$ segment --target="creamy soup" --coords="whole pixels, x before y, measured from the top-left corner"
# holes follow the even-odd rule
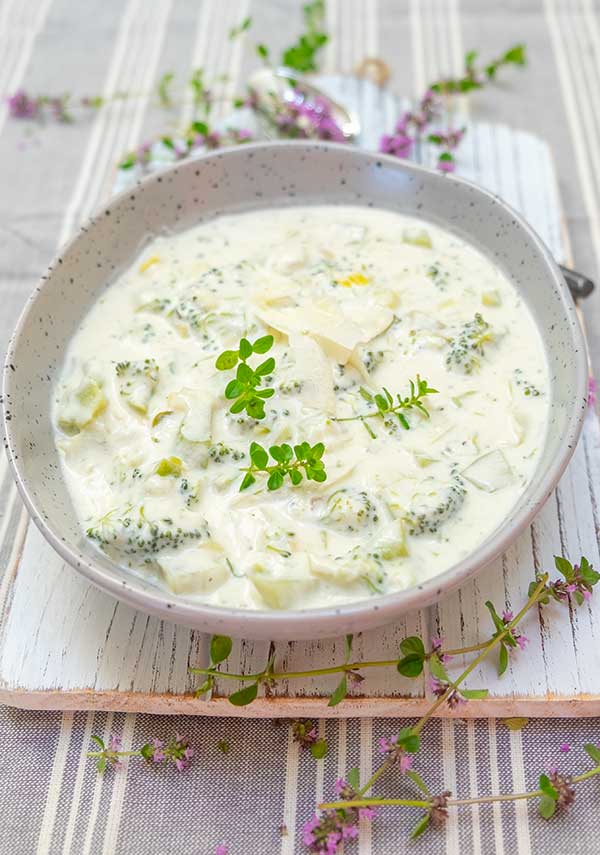
[[[548,372],[540,336],[527,306],[502,272],[476,249],[436,226],[387,211],[355,207],[318,206],[266,210],[219,218],[178,235],[156,238],[96,302],[72,340],[56,390],[54,420],[66,481],[86,536],[119,565],[159,579],[172,592],[215,604],[253,609],[292,609],[332,605],[401,590],[437,575],[473,551],[507,516],[530,481],[543,445],[549,402]]]

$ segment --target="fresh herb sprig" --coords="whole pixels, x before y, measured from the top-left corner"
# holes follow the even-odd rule
[[[287,475],[294,486],[298,486],[303,480],[302,469],[307,480],[312,480],[320,483],[325,481],[327,477],[322,457],[326,448],[323,443],[318,443],[312,446],[307,442],[303,442],[292,447],[288,444],[276,445],[270,447],[269,451],[256,442],[252,442],[249,452],[252,465],[248,468],[240,486],[240,493],[256,482],[256,473],[268,473],[267,488],[272,491],[281,488]],[[269,464],[269,453],[273,462]]]
[[[423,812],[410,834],[414,839],[430,828],[443,827],[448,817],[448,808],[526,800],[536,800],[539,814],[546,820],[570,808],[582,783],[600,775],[600,748],[590,742],[581,746],[594,765],[579,774],[560,772],[554,767],[539,775],[536,789],[525,792],[496,793],[465,798],[453,798],[450,791],[435,792],[413,766],[423,746],[423,731],[435,712],[444,705],[453,709],[471,700],[487,696],[487,689],[465,689],[462,684],[490,654],[508,645],[516,655],[526,642],[518,627],[532,609],[543,607],[552,600],[569,608],[585,603],[592,595],[600,576],[583,556],[576,566],[563,557],[556,556],[555,565],[562,577],[550,582],[548,573],[538,574],[531,584],[527,600],[515,616],[506,609],[500,616],[490,603],[494,633],[484,641],[467,647],[446,649],[440,637],[433,638],[429,647],[416,635],[401,641],[398,657],[388,661],[351,661],[353,636],[346,636],[344,660],[338,665],[305,671],[280,671],[275,667],[276,651],[272,648],[264,668],[260,672],[242,674],[219,670],[219,666],[232,654],[233,643],[227,636],[214,636],[210,642],[210,668],[190,668],[191,672],[205,675],[205,681],[196,694],[205,694],[213,690],[216,680],[233,680],[247,684],[229,696],[229,701],[236,706],[244,706],[256,700],[261,686],[268,690],[279,681],[340,673],[342,678],[330,696],[330,705],[342,703],[350,685],[362,681],[361,669],[393,666],[405,677],[419,677],[429,669],[429,690],[433,699],[430,707],[414,725],[401,728],[397,734],[379,739],[379,749],[383,759],[368,779],[362,783],[359,768],[350,769],[335,785],[336,800],[320,803],[316,814],[304,824],[303,839],[309,851],[338,853],[342,840],[357,836],[359,820],[368,821],[376,819],[376,809],[391,806],[418,808]],[[94,735],[95,748],[87,754],[96,761],[99,772],[121,765],[124,759],[140,756],[149,764],[173,763],[181,772],[188,767],[194,752],[187,739],[178,736],[166,743],[155,739],[137,750],[123,751],[119,736],[111,736],[107,743]],[[327,752],[327,746],[311,720],[298,720],[290,723],[291,738],[320,762]],[[416,788],[415,795],[401,798],[374,797],[369,794],[375,784],[391,771],[399,773]],[[450,676],[446,667],[451,657],[477,654],[457,677]],[[528,724],[528,718],[504,719],[507,729],[519,730]],[[563,755],[572,747],[564,743],[558,748]]]
[[[480,89],[484,87],[486,81],[494,80],[500,68],[511,65],[523,67],[526,63],[526,49],[524,44],[517,44],[506,51],[499,57],[485,64],[483,68],[477,68],[478,51],[470,51],[465,55],[463,76],[455,78],[446,78],[433,83],[430,87],[434,92],[443,95],[466,93],[475,89]]]
[[[241,338],[238,350],[226,350],[219,355],[215,363],[216,368],[221,371],[230,370],[237,365],[236,377],[227,384],[224,395],[229,400],[234,400],[229,410],[233,414],[237,414],[245,410],[250,417],[258,420],[265,419],[264,401],[274,395],[274,388],[258,389],[264,378],[270,375],[275,369],[275,359],[271,357],[261,363],[253,370],[246,362],[254,354],[264,354],[270,350],[274,341],[273,336],[269,335],[257,339],[253,344],[246,338]]]
[[[335,421],[341,422],[345,421],[362,420],[377,417],[384,419],[395,416],[405,430],[410,430],[410,424],[405,414],[406,411],[417,410],[427,418],[431,417],[423,401],[428,395],[437,394],[438,390],[430,387],[428,381],[417,375],[415,380],[409,380],[409,393],[404,396],[396,393],[396,401],[387,388],[383,387],[382,392],[373,394],[362,386],[359,391],[364,400],[377,408],[373,411],[349,417],[336,418]]]
[[[413,829],[411,837],[418,837],[430,827],[442,827],[448,816],[448,807],[528,799],[538,800],[538,812],[545,820],[569,807],[575,798],[574,786],[600,774],[600,748],[588,743],[583,748],[594,763],[594,768],[575,776],[559,773],[555,768],[539,776],[538,789],[523,793],[485,795],[464,799],[454,799],[448,790],[435,795],[412,765],[422,746],[422,731],[438,709],[444,705],[453,709],[473,699],[485,699],[488,689],[466,689],[461,685],[491,653],[500,651],[499,673],[503,672],[507,648],[516,653],[524,648],[527,640],[517,627],[530,611],[553,600],[570,608],[589,599],[600,577],[584,556],[576,566],[565,558],[557,556],[554,563],[562,578],[549,582],[549,573],[537,574],[530,587],[527,601],[515,616],[506,609],[500,617],[491,603],[486,603],[492,617],[494,633],[483,642],[459,649],[445,649],[441,637],[432,638],[429,651],[421,638],[415,636],[402,640],[398,658],[385,661],[351,661],[352,636],[346,637],[344,662],[340,665],[305,671],[277,671],[272,651],[262,672],[246,674],[217,671],[213,668],[189,670],[212,677],[250,682],[252,691],[243,703],[250,703],[256,698],[259,684],[270,688],[280,680],[301,679],[330,674],[342,674],[342,679],[331,695],[329,705],[341,703],[347,694],[349,684],[360,682],[362,668],[395,667],[402,676],[417,678],[429,669],[429,689],[433,699],[431,706],[415,725],[402,728],[397,735],[379,740],[384,759],[367,781],[361,785],[359,769],[353,769],[335,785],[337,800],[318,804],[319,813],[304,825],[304,839],[310,851],[322,852],[321,841],[335,843],[327,851],[338,852],[341,840],[353,835],[359,819],[374,820],[376,808],[394,805],[422,809],[423,814]],[[368,795],[374,784],[392,769],[400,770],[419,791],[413,798],[376,798]],[[470,653],[477,654],[457,677],[451,677],[445,667],[451,658]],[[527,724],[527,719],[509,719],[505,724],[511,729],[519,729]],[[238,704],[241,689],[230,696],[231,702]]]

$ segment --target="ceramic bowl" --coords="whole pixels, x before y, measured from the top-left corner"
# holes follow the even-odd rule
[[[391,621],[404,612],[427,605],[480,570],[511,545],[536,514],[557,483],[576,445],[586,405],[587,363],[584,342],[571,297],[553,257],[529,225],[499,198],[459,178],[444,176],[412,164],[342,145],[289,142],[250,145],[221,151],[175,167],[140,183],[136,188],[117,197],[86,224],[53,262],[27,304],[9,346],[5,369],[5,427],[9,457],[19,489],[36,525],[64,560],[100,588],[139,609],[203,630],[250,638],[295,639],[336,635],[361,630]],[[333,608],[292,611],[247,611],[209,606],[170,592],[113,564],[83,537],[62,476],[50,418],[53,384],[60,371],[67,344],[95,299],[153,236],[169,230],[178,231],[220,215],[264,206],[333,203],[381,207],[430,220],[466,239],[490,257],[512,281],[532,311],[544,341],[551,374],[550,420],[545,446],[532,481],[508,517],[475,551],[445,572],[410,589]]]

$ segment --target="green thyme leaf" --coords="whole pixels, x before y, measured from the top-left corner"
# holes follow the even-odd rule
[[[230,637],[219,635],[215,635],[211,637],[210,646],[210,657],[213,664],[217,664],[227,659],[231,653],[232,649],[232,640]]]
[[[327,743],[325,739],[319,739],[309,747],[312,755],[315,759],[321,759],[325,757],[327,753],[328,747]]]
[[[348,771],[345,777],[348,784],[354,791],[358,791],[360,788],[360,772],[358,767],[354,767]]]
[[[422,778],[419,773],[412,769],[407,769],[404,774],[414,783],[417,788],[421,790],[424,794],[429,795],[429,790],[427,786]]]
[[[424,661],[422,657],[416,654],[412,654],[399,660],[396,667],[399,673],[405,677],[414,678],[420,675],[423,671],[423,665]]]
[[[597,766],[600,766],[600,749],[595,745],[591,743],[586,743],[584,746],[584,750]]]
[[[228,699],[231,704],[237,706],[244,706],[248,705],[254,701],[258,694],[258,683],[254,683],[237,691],[230,695]]]
[[[415,839],[419,837],[426,831],[430,824],[431,817],[428,811],[417,823],[412,830],[410,835],[411,839]]]
[[[331,707],[337,706],[340,702],[346,698],[347,694],[347,679],[345,674],[336,688],[329,699],[328,706]]]

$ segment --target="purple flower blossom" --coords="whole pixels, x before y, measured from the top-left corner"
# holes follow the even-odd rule
[[[594,377],[590,377],[588,383],[588,406],[591,408],[595,406],[597,399],[597,383]]]
[[[556,803],[558,809],[567,810],[575,800],[575,790],[572,784],[572,777],[567,775],[561,775],[554,768],[549,774],[549,778],[551,783],[557,792],[558,796]]]
[[[429,687],[432,693],[438,698],[443,696],[450,687],[450,684],[431,675],[428,680]],[[457,689],[453,687],[446,698],[446,702],[451,709],[456,707],[466,702]]]
[[[38,117],[39,113],[39,105],[38,100],[32,98],[23,90],[19,90],[6,99],[8,104],[9,114],[12,118],[32,119]]]
[[[177,734],[166,743],[162,740],[156,738],[141,749],[142,756],[150,763],[158,764],[163,763],[172,763],[181,772],[185,771],[189,766],[194,755],[194,749],[189,745],[189,740],[179,734]]]
[[[303,826],[303,841],[309,847],[310,851],[322,855],[335,855],[344,841],[358,836],[358,823],[360,819],[371,820],[376,816],[376,809],[369,807],[357,808],[341,808],[334,810],[324,811],[320,816],[316,814]],[[348,801],[356,798],[358,794],[354,790],[344,779],[338,779],[335,784],[335,793],[343,800]]]
[[[431,638],[432,652],[435,653],[442,664],[446,664],[450,661],[452,657],[445,653],[441,652],[444,640],[441,636],[436,636]]]
[[[514,626],[509,633],[510,637],[514,640],[522,652],[524,650],[529,641],[528,637],[523,634]],[[512,610],[504,610],[502,614],[502,620],[505,626],[507,626],[513,621],[514,617]]]
[[[216,847],[214,855],[228,855],[229,851],[228,846],[225,844],[220,844]]]
[[[111,735],[109,738],[109,750],[115,752],[121,751],[122,742],[120,737],[116,735]]]
[[[448,816],[447,805],[447,801],[451,794],[450,791],[445,791],[440,795],[432,798],[431,802],[432,806],[430,812],[432,826],[439,827],[443,826]]]
[[[559,751],[563,753],[567,753],[571,750],[571,746],[567,743],[562,742],[559,747]]]
[[[386,754],[393,762],[398,764],[401,772],[405,772],[411,768],[413,760],[412,756],[406,753],[398,743],[398,739],[395,735],[394,737],[380,737],[379,744],[381,753]]]
[[[456,166],[454,158],[446,156],[447,157],[441,157],[438,159],[437,168],[442,172],[447,173],[451,173],[455,171]]]
[[[301,719],[292,721],[292,738],[304,748],[309,748],[317,741],[318,737],[317,729],[312,720],[308,719],[304,720]]]

